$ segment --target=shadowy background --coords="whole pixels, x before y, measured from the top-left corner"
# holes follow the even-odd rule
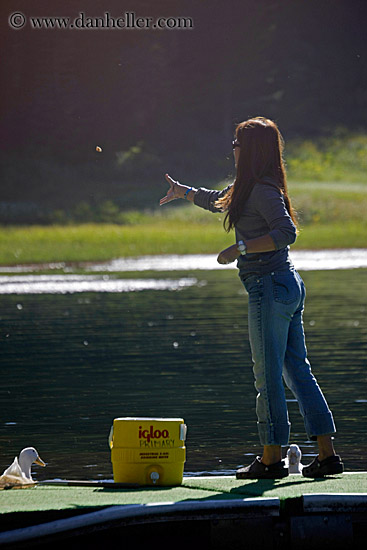
[[[365,130],[365,114],[367,110],[366,33],[364,27],[367,11],[365,0],[187,0],[128,1],[70,0],[1,0],[1,125],[0,129],[2,185],[0,201],[0,223],[43,223],[62,222],[66,211],[73,209],[75,219],[83,221],[99,205],[104,204],[106,220],[114,210],[154,207],[166,189],[164,172],[193,185],[214,185],[231,175],[233,169],[230,143],[236,123],[252,116],[261,115],[276,119],[286,140],[333,135],[342,128],[351,131]],[[20,11],[28,17],[77,16],[82,12],[88,17],[102,17],[106,11],[115,19],[129,12],[146,17],[191,17],[193,29],[148,30],[108,29],[51,29],[33,30],[29,23],[21,30],[13,30],[8,23],[9,14]],[[96,145],[104,150],[96,153]]]

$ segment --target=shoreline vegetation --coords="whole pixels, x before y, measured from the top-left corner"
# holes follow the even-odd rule
[[[120,257],[133,257],[147,255],[217,253],[234,242],[234,232],[227,234],[223,228],[224,214],[214,214],[184,203],[173,208],[169,205],[153,211],[132,211],[125,214],[127,221],[123,224],[93,223],[39,226],[8,226],[0,228],[0,266],[33,263],[66,262],[88,262],[105,261]],[[293,202],[300,218],[299,235],[292,248],[296,249],[367,248],[367,186],[354,184],[339,183],[315,184],[295,183],[289,185]]]
[[[144,255],[216,253],[234,243],[234,233],[227,234],[223,228],[224,214],[207,212],[183,201],[176,201],[162,207],[158,205],[159,198],[167,192],[163,171],[160,182],[151,182],[147,176],[142,184],[134,183],[131,204],[151,205],[149,209],[136,208],[127,210],[125,201],[124,206],[113,200],[101,201],[96,209],[86,202],[74,205],[74,210],[65,211],[53,210],[49,222],[42,224],[0,220],[0,265],[59,262],[90,262],[110,260],[119,257],[134,257]],[[291,141],[287,146],[286,152],[289,192],[299,219],[299,235],[293,249],[367,248],[367,134],[346,134],[342,131],[333,137],[315,140]],[[232,180],[227,180],[213,184],[181,179],[182,183],[221,189]],[[4,210],[7,203],[0,203]],[[171,176],[180,178],[178,173]]]

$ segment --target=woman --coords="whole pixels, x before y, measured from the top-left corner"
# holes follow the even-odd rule
[[[281,446],[288,444],[290,431],[283,379],[298,401],[308,437],[318,442],[319,454],[303,471],[304,477],[319,477],[343,472],[343,462],[335,453],[331,436],[335,433],[333,418],[322,393],[310,369],[305,344],[302,318],[305,294],[304,283],[289,259],[289,246],[297,237],[296,218],[288,195],[285,168],[282,156],[283,150],[283,141],[277,126],[273,121],[262,117],[257,117],[238,124],[233,143],[236,171],[235,181],[222,191],[199,189],[182,185],[166,174],[170,188],[166,196],[161,199],[160,205],[182,197],[211,212],[227,211],[224,224],[227,231],[235,229],[236,243],[221,252],[217,259],[220,264],[225,264],[238,260],[239,275],[249,295],[249,334],[257,394],[256,409],[260,441],[263,446],[262,458],[257,457],[252,464],[237,471],[236,477],[240,479],[280,478],[288,475],[288,470],[281,454]]]

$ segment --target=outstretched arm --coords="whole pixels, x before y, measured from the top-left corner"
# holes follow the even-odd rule
[[[166,179],[170,186],[170,187],[166,195],[160,201],[160,206],[177,199],[186,199],[193,202],[195,193],[198,189],[180,184],[178,181],[173,180],[168,174],[165,174]]]

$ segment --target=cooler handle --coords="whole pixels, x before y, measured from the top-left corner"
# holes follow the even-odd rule
[[[110,429],[108,440],[109,445],[110,449],[112,449],[113,443],[113,424]]]
[[[187,425],[185,424],[180,424],[180,433],[179,438],[180,440],[184,441],[186,440],[187,430]]]

